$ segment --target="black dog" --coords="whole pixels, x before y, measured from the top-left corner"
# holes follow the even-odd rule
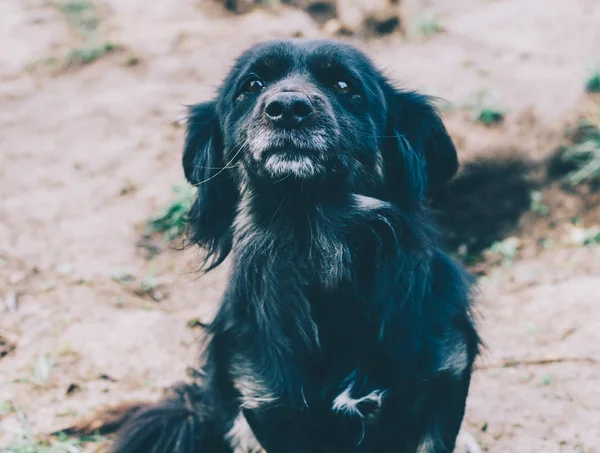
[[[285,453],[339,452],[414,453],[452,452],[462,422],[473,364],[479,343],[470,308],[471,280],[460,267],[439,249],[439,240],[431,224],[426,199],[429,189],[442,186],[455,174],[458,164],[455,148],[428,97],[394,88],[362,53],[347,45],[326,41],[296,41],[269,42],[253,47],[239,58],[220,89],[217,100],[191,107],[183,163],[187,179],[199,189],[191,215],[192,240],[207,249],[207,269],[216,267],[231,253],[233,266],[221,308],[210,327],[205,370],[208,379],[200,385],[175,388],[173,397],[138,411],[125,423],[114,448],[116,452]]]

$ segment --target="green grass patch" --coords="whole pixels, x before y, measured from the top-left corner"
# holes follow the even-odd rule
[[[70,0],[56,4],[57,7],[83,44],[75,47],[70,50],[64,59],[64,67],[87,65],[95,61],[107,54],[120,49],[120,47],[109,41],[104,41],[100,18],[96,8],[92,0]]]
[[[417,25],[417,29],[416,33],[419,37],[424,38],[429,38],[435,35],[444,31],[444,29],[437,18],[433,15],[430,14],[423,17],[418,20]]]
[[[576,127],[566,132],[573,143],[562,148],[559,155],[561,160],[574,169],[566,174],[566,180],[569,184],[574,186],[586,182],[596,182],[600,181],[600,126],[589,121],[581,121]],[[600,111],[598,118],[600,121]]]
[[[115,45],[107,41],[106,43],[78,48],[71,49],[67,55],[65,61],[65,66],[82,65],[89,64],[97,60],[104,55],[118,49]]]
[[[487,126],[491,126],[498,123],[502,122],[506,114],[502,111],[494,108],[486,107],[478,110],[475,115],[476,120],[481,123]]]
[[[478,91],[475,96],[475,101],[472,105],[473,109],[473,120],[489,127],[501,123],[505,118],[505,111],[496,105],[497,104],[490,94],[484,90]]]
[[[77,30],[80,35],[93,35],[99,32],[100,22],[95,6],[91,0],[73,0],[60,3],[58,6],[59,9],[69,23]]]
[[[585,228],[581,226],[571,228],[569,240],[572,245],[579,246],[595,246],[600,245],[600,227]]]
[[[543,374],[540,378],[540,386],[547,386],[551,385],[553,381],[553,377],[552,374],[546,373],[547,374]]]
[[[0,416],[3,416],[8,414],[14,411],[15,410],[13,406],[11,401],[0,401]]]
[[[600,68],[594,71],[590,76],[586,82],[585,87],[585,91],[589,93],[600,93]]]
[[[66,435],[60,434],[55,438],[39,440],[35,440],[29,431],[24,431],[20,438],[13,441],[7,448],[0,451],[8,453],[82,453],[86,444],[106,442],[106,438],[100,435],[96,435],[79,438],[70,438]]]
[[[185,183],[173,186],[173,196],[159,214],[148,219],[146,223],[146,229],[148,233],[160,233],[166,241],[171,241],[180,238],[185,233],[188,222],[188,215],[196,196],[196,188]]]
[[[539,191],[532,191],[530,194],[530,210],[539,214],[545,216],[549,214],[549,210],[548,206],[544,202],[543,197],[543,193]]]

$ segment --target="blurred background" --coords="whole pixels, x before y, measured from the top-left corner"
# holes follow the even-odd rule
[[[107,442],[103,436],[79,439],[48,435],[92,414],[95,410],[125,401],[157,398],[164,388],[195,373],[204,324],[209,321],[222,292],[226,266],[203,277],[198,273],[200,250],[180,250],[186,215],[193,193],[184,181],[180,163],[185,105],[210,99],[236,54],[257,41],[283,37],[330,37],[350,42],[367,51],[388,76],[403,86],[439,96],[439,107],[458,147],[463,168],[450,187],[432,195],[432,204],[452,251],[479,279],[483,337],[488,345],[475,373],[464,425],[486,452],[600,453],[600,2],[596,0],[177,0],[0,0],[0,451],[18,453],[95,451]]]

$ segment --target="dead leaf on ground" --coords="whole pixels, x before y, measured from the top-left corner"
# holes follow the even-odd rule
[[[16,344],[12,341],[11,341],[6,337],[1,334],[0,335],[0,359],[6,356],[10,353],[16,349]]]

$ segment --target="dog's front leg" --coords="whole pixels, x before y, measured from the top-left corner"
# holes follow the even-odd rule
[[[452,376],[442,376],[433,382],[432,399],[427,409],[427,414],[418,446],[415,453],[450,453],[454,452],[456,441],[464,415],[465,407],[470,381],[470,372],[465,372],[460,377]]]
[[[282,407],[275,407],[259,410],[245,410],[244,413],[254,433],[262,446],[267,453],[311,453],[315,451],[315,439],[310,439],[304,431],[302,423],[298,418],[293,416],[291,411]]]
[[[241,410],[234,420],[232,426],[225,436],[231,447],[233,453],[266,453],[266,451],[258,441],[243,412]]]

